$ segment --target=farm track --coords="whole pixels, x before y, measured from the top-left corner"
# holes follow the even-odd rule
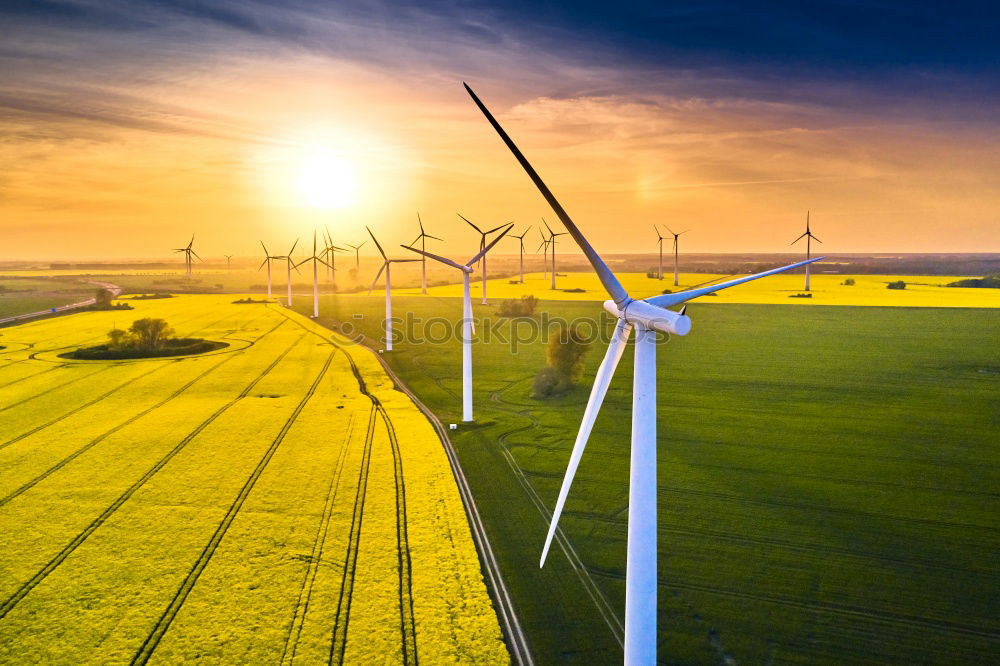
[[[343,664],[346,650],[348,626],[362,525],[371,452],[375,433],[376,415],[376,408],[374,402],[370,410],[352,515],[339,598],[332,636],[329,660],[330,664]]]
[[[0,408],[0,413],[17,407],[77,382],[84,380],[117,367],[118,364],[110,364],[101,367],[96,371],[82,376],[73,378],[15,402],[6,405]]]
[[[160,618],[131,661],[132,664],[146,664],[176,616],[219,546],[253,488],[282,442],[309,401],[315,393],[331,364],[335,352],[332,351],[306,393],[296,406],[243,486],[224,517]]]
[[[593,579],[588,568],[561,529],[557,528],[554,538],[607,626],[619,644],[624,648],[624,623]],[[532,425],[512,429],[501,434],[498,438],[502,453],[514,475],[530,500],[548,525],[551,521],[551,513],[539,496],[523,471],[518,465],[506,444],[509,436],[540,425],[537,419],[531,414],[507,406],[500,409],[530,420]],[[506,405],[501,394],[523,380],[514,380],[502,389],[492,392],[490,398],[499,405]]]
[[[180,361],[174,361],[170,364],[162,364],[123,383],[115,387],[85,403],[53,419],[0,444],[0,450],[9,446],[80,412],[87,408],[96,404],[120,390],[170,365]]]
[[[285,641],[280,662],[283,666],[294,663],[306,615],[308,611],[316,578],[323,556],[333,509],[339,489],[345,461],[354,431],[355,415],[352,411],[339,457],[328,487],[323,509],[308,562],[308,566],[300,587],[291,624]]]
[[[221,361],[205,370],[166,398],[113,427],[91,440],[86,444],[67,456],[44,472],[24,484],[6,496],[0,499],[0,508],[7,503],[49,476],[58,471],[84,453],[115,433],[178,397],[200,380],[204,378],[226,363],[235,358],[235,355],[228,355]]]
[[[254,387],[279,364],[281,360],[297,346],[304,336],[300,336],[283,351],[234,398],[218,409],[162,457],[83,530],[79,533],[54,557],[0,605],[0,619],[4,618],[12,609],[68,557],[147,482],[166,465],[206,428],[228,410],[250,394]],[[285,322],[279,322],[269,333],[280,327]]]
[[[2,389],[20,382],[39,376],[39,375],[54,371],[71,364],[60,364],[43,369],[39,372],[16,379],[0,385],[0,389]]]

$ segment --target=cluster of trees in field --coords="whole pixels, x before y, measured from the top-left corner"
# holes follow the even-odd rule
[[[115,294],[110,289],[104,288],[99,288],[95,294],[95,302],[91,309],[100,310],[128,310],[133,309],[132,306],[126,303],[114,303]]]
[[[112,329],[105,344],[79,349],[67,356],[84,360],[106,360],[176,356],[203,353],[227,346],[227,343],[211,341],[198,338],[176,338],[174,329],[163,319],[157,318],[142,318],[134,321],[128,329]]]
[[[894,281],[887,283],[887,288],[893,290],[904,290],[906,287],[906,282],[902,280],[897,280],[899,281]]]
[[[539,299],[533,295],[523,295],[518,299],[509,299],[502,302],[496,311],[498,315],[504,317],[529,317],[534,316]]]
[[[591,344],[577,325],[563,326],[549,341],[546,352],[546,366],[539,371],[533,381],[533,397],[538,398],[550,398],[566,393],[577,385],[583,374],[583,360]]]
[[[975,278],[959,280],[948,284],[948,287],[986,288],[1000,288],[1000,273],[997,274],[987,275],[982,278]]]

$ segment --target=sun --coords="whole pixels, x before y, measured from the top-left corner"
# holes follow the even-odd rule
[[[347,207],[353,203],[358,189],[357,171],[348,161],[331,152],[322,151],[305,155],[298,165],[295,183],[298,191],[304,203],[311,207],[330,210]]]

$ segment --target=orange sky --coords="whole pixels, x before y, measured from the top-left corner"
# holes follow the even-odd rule
[[[164,257],[195,233],[201,257],[257,254],[258,238],[277,248],[325,223],[339,242],[361,242],[369,224],[388,247],[411,240],[418,210],[429,232],[446,238],[456,254],[470,253],[477,240],[454,213],[491,226],[513,219],[520,227],[555,218],[463,91],[458,62],[444,72],[425,62],[387,64],[335,55],[254,48],[194,61],[173,59],[110,66],[109,74],[71,82],[72,67],[39,67],[4,76],[8,112],[0,116],[2,174],[0,188],[1,261]],[[995,127],[898,102],[883,111],[877,89],[845,85],[851,108],[773,95],[703,94],[691,83],[644,87],[644,73],[578,65],[553,56],[532,63],[530,50],[504,56],[476,48],[469,54],[468,79],[601,252],[653,251],[652,222],[687,230],[687,252],[782,252],[800,232],[807,208],[825,252],[1000,252],[1000,138]],[[332,195],[342,207],[316,207],[309,191],[326,178],[342,181]],[[620,76],[629,79],[620,87],[602,85]],[[830,83],[826,98],[839,94]]]

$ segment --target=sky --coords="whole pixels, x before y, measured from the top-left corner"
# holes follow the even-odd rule
[[[195,235],[195,249],[205,258],[259,253],[260,239],[279,252],[325,225],[338,243],[360,243],[369,225],[387,248],[413,241],[418,211],[429,233],[444,237],[453,254],[473,253],[479,238],[456,214],[491,227],[511,220],[535,238],[542,218],[555,226],[553,214],[461,87],[466,80],[499,119],[600,252],[654,251],[653,223],[688,233],[684,250],[694,252],[784,252],[802,231],[807,210],[823,252],[1000,252],[1000,42],[993,33],[1000,13],[991,3],[847,2],[448,2],[196,0],[4,0],[0,10],[0,261],[165,258]]]

